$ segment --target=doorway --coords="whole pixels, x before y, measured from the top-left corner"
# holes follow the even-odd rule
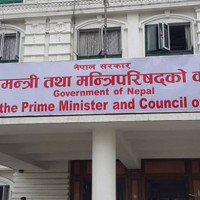
[[[117,178],[116,183],[116,200],[125,200],[125,183],[123,179]],[[86,179],[88,180],[84,180],[83,187],[83,200],[92,200],[92,183],[91,179]]]
[[[185,180],[148,180],[147,183],[147,200],[188,200],[188,190],[187,181]]]

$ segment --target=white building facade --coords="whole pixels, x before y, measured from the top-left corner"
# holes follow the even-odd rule
[[[24,196],[28,200],[91,200],[150,200],[165,199],[170,200],[187,199],[189,193],[194,194],[198,200],[200,196],[200,135],[199,112],[174,112],[156,113],[152,112],[139,114],[135,113],[88,115],[73,115],[17,116],[0,116],[0,164],[11,169],[3,168],[0,172],[0,200],[17,200]],[[76,61],[96,59],[104,59],[104,7],[103,0],[62,1],[56,0],[37,0],[11,1],[1,1],[0,8],[0,59],[2,70],[11,62],[13,66],[17,63],[59,63],[59,61]],[[187,55],[198,55],[200,51],[200,0],[109,0],[107,16],[107,57],[113,61],[117,59],[142,58],[173,56],[183,57]]]

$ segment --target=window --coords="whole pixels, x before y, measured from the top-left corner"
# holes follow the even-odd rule
[[[0,186],[0,200],[9,200],[9,186],[7,185],[3,186]]]
[[[104,57],[103,52],[103,43],[104,37],[103,39],[104,34],[104,30],[102,29],[83,29],[78,31],[78,54],[77,58],[80,59],[98,58],[102,58]],[[107,57],[121,57],[121,28],[117,27],[113,28],[108,28],[107,31]]]
[[[0,0],[0,4],[4,4],[13,3],[22,3],[24,1],[22,0]]]
[[[173,24],[157,23],[159,24],[146,25],[145,29],[146,31],[146,56],[168,55],[178,55],[189,54],[193,54],[193,49],[191,35],[191,31],[190,24],[188,23],[171,23]]]
[[[18,62],[19,58],[19,51],[20,33],[18,32],[16,33],[1,33],[0,36],[0,62]]]

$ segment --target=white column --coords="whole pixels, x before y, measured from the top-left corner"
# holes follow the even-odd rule
[[[141,41],[143,41],[143,39],[139,29],[139,14],[137,13],[129,13],[127,14],[128,32],[128,56],[129,58],[136,57],[140,57],[144,56],[142,51],[142,47],[143,45]]]
[[[93,132],[93,139],[92,160],[92,200],[116,200],[116,135],[114,130],[110,129],[104,129],[100,128],[102,129],[95,129]]]
[[[21,47],[25,49],[22,49],[22,52],[23,56],[21,61],[26,62],[40,62],[45,61],[45,44],[46,32],[45,34],[46,28],[46,18],[29,18],[27,19],[26,20],[26,26],[24,42],[24,47]]]

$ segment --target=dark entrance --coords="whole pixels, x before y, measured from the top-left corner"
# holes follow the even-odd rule
[[[91,179],[87,179],[89,180],[85,180],[83,184],[83,200],[92,200],[92,183]]]
[[[148,181],[147,182],[147,200],[188,200],[188,195],[187,182],[184,180],[150,180]]]
[[[124,200],[125,196],[125,184],[123,180],[124,179],[117,179],[116,182],[116,200]],[[83,200],[92,200],[92,182],[90,178],[89,180],[85,180],[83,186],[84,187],[83,190]]]

